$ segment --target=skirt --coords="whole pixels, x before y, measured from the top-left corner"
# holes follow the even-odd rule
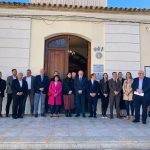
[[[69,110],[74,109],[74,95],[72,94],[70,95],[65,95],[63,96],[64,100],[64,106],[65,110]]]

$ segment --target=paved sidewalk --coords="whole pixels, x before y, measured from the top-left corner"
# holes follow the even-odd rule
[[[69,118],[64,117],[62,114],[59,118],[51,118],[48,116],[44,118],[41,117],[37,118],[26,116],[22,119],[13,120],[12,118],[4,118],[0,119],[0,149],[43,149],[103,149],[115,149],[113,150],[122,149],[140,149],[138,150],[145,149],[150,149],[150,119],[148,119],[148,124],[144,125],[141,123],[135,124],[125,119],[112,119],[114,120],[107,119],[103,119],[99,117],[95,119],[96,118],[83,118],[81,117],[77,118],[73,117]]]

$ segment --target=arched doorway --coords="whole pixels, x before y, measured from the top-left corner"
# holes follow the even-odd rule
[[[45,40],[45,52],[44,67],[49,77],[52,77],[54,72],[55,71],[59,71],[61,78],[63,79],[68,71],[73,71],[77,72],[80,68],[81,69],[83,70],[86,77],[89,77],[91,68],[91,43],[88,41],[78,36],[72,35],[59,35]]]

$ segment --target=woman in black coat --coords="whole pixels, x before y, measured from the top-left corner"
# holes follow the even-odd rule
[[[109,93],[108,78],[108,74],[106,73],[103,74],[103,78],[104,79],[100,80],[100,89],[101,101],[102,105],[101,103],[102,108],[101,106],[102,113],[102,117],[104,117],[104,118],[108,116],[106,114],[109,102]]]
[[[68,76],[63,80],[63,93],[64,105],[66,117],[69,117],[67,116],[71,117],[71,110],[74,109],[74,86],[73,82],[74,84],[71,73],[70,72],[66,75]]]

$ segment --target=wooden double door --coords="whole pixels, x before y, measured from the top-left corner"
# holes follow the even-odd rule
[[[68,52],[69,48],[69,36],[67,35],[63,36],[59,36],[52,38],[49,39],[45,41],[45,52],[44,67],[48,76],[51,77],[53,77],[54,71],[58,71],[60,74],[61,79],[62,79],[67,76],[66,75],[69,70],[69,56]],[[90,59],[88,59],[88,64],[87,62],[88,68],[88,69],[89,71],[90,70]],[[88,72],[89,75],[90,73],[88,70]]]
[[[48,57],[47,55],[48,59],[48,61],[47,68],[48,66],[47,71],[48,75],[52,77],[54,73],[54,71],[58,71],[60,74],[61,78],[65,77],[65,73],[66,75],[68,71],[68,55],[66,51],[67,50],[49,50],[48,53]]]

